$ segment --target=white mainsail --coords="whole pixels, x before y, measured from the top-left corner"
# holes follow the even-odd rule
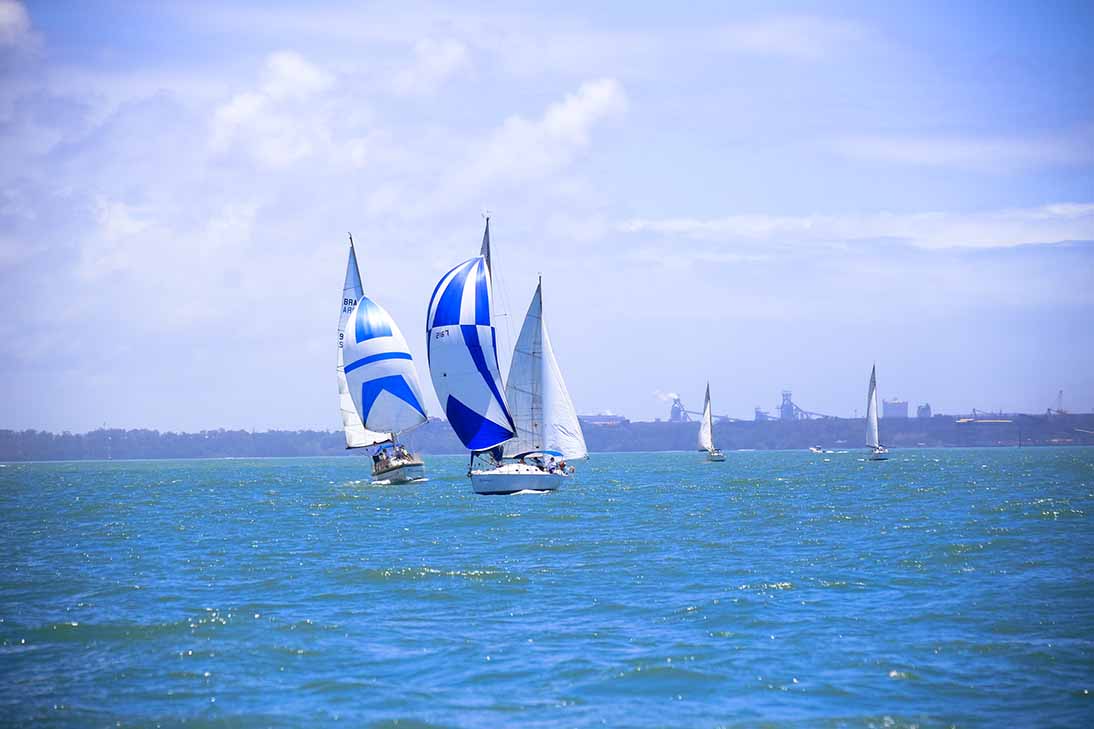
[[[439,281],[430,300],[427,316],[427,338],[430,374],[437,397],[451,426],[464,445],[473,452],[491,449],[514,437],[514,425],[503,394],[497,356],[495,328],[492,324],[492,296],[489,260],[489,223],[487,219],[481,254],[451,269]]]
[[[388,439],[387,433],[371,432],[366,429],[354,403],[345,372],[344,335],[347,323],[356,305],[363,295],[363,290],[353,243],[351,237],[349,254],[342,298],[340,319],[338,328],[337,373],[340,408],[347,448],[357,448],[370,446]]]
[[[554,354],[542,312],[542,283],[540,282],[534,294],[518,337],[511,365],[505,395],[515,424],[516,436],[505,444],[504,455],[508,457],[535,451],[557,451],[566,459],[573,460],[587,457],[587,449],[577,415]]]
[[[869,383],[866,418],[867,440],[866,446],[876,450],[880,447],[878,421],[878,405],[876,385],[876,364],[872,369]]]
[[[712,412],[709,383],[708,382],[706,390],[705,403],[698,436],[698,449],[703,451],[712,452],[715,450],[712,437]]]

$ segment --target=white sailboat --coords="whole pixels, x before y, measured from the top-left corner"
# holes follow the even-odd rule
[[[714,446],[712,435],[713,425],[712,407],[711,404],[709,383],[707,383],[704,409],[700,425],[698,437],[698,450],[707,452],[707,460],[711,462],[725,462],[725,454]]]
[[[351,238],[339,329],[337,370],[341,413],[348,448],[374,447],[372,473],[373,479],[394,482],[406,482],[424,477],[424,463],[397,441],[399,434],[426,422],[418,378],[404,337],[388,312],[364,295],[353,243]]]
[[[493,468],[471,471],[472,487],[477,493],[492,494],[514,493],[523,490],[545,491],[557,489],[574,469],[565,462],[585,459],[588,454],[579,420],[555,357],[543,314],[542,285],[540,280],[527,311],[515,348],[506,388],[506,400],[515,425],[515,436],[504,444],[503,460]]]
[[[872,368],[869,384],[866,419],[867,439],[866,446],[872,450],[869,459],[874,461],[887,460],[887,450],[880,442],[878,420],[878,403],[876,383],[876,364]]]
[[[471,454],[470,475],[474,474],[476,456],[485,455],[496,463],[502,458],[502,445],[515,435],[516,429],[503,393],[496,350],[496,332],[492,322],[492,286],[489,259],[489,219],[487,219],[480,255],[463,262],[445,274],[437,284],[430,300],[426,324],[430,375],[439,401],[451,428]]]

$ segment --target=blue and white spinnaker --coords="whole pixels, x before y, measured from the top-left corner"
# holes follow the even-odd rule
[[[344,338],[344,369],[355,408],[368,430],[388,434],[396,434],[425,422],[427,418],[423,405],[419,382],[405,338],[388,312],[367,297],[361,296],[350,316]]]
[[[429,367],[436,394],[451,426],[464,445],[471,451],[485,451],[514,437],[515,427],[504,397],[497,355],[495,329],[492,324],[492,300],[489,258],[489,222],[487,222],[481,254],[455,267],[443,276],[432,294],[427,315],[427,332]]]
[[[344,346],[346,342],[345,330],[356,305],[363,295],[363,290],[354,247],[351,240],[341,301],[341,309],[338,329],[337,372],[340,410],[347,448],[361,448],[370,446],[383,441],[391,437],[386,433],[373,432],[366,429],[354,403],[345,372],[345,355]]]

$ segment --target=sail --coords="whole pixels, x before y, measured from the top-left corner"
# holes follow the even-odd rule
[[[344,334],[347,323],[354,308],[363,294],[363,290],[354,248],[351,241],[341,305],[341,311],[338,329],[337,372],[340,408],[347,448],[356,448],[369,446],[389,439],[387,434],[367,431],[352,398],[344,367]]]
[[[709,383],[707,385],[704,409],[700,425],[698,437],[698,449],[710,452],[715,450],[712,438],[712,410],[711,405]]]
[[[367,297],[361,296],[351,313],[343,347],[345,365],[344,370],[355,409],[367,430],[387,434],[395,434],[424,423],[427,419],[423,406],[419,382],[405,338],[388,312]]]
[[[869,385],[866,417],[867,439],[866,446],[876,449],[880,447],[878,423],[878,406],[876,386],[876,365],[872,369]]]
[[[511,365],[505,394],[515,425],[516,437],[505,445],[505,455],[509,457],[532,451],[550,450],[560,452],[564,458],[573,460],[587,457],[587,450],[578,418],[553,351],[542,312],[542,286],[540,283],[534,294],[518,337]]]
[[[479,255],[455,267],[443,276],[433,292],[427,314],[427,339],[430,374],[438,400],[451,426],[464,445],[471,451],[483,451],[501,444],[514,436],[514,425],[502,391],[496,345],[496,333],[492,323],[490,270],[485,255]],[[484,236],[484,253],[488,245],[488,238]]]

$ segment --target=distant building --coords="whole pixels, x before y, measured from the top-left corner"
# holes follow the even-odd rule
[[[591,415],[583,415],[579,416],[579,420],[582,425],[606,426],[611,427],[628,424],[630,421],[625,417],[608,413]]]
[[[892,400],[884,400],[882,404],[882,418],[908,418],[908,402],[894,399]]]
[[[795,406],[792,400],[792,391],[785,390],[781,392],[782,397],[782,401],[779,407],[779,416],[781,420],[794,420],[798,417],[795,411]]]
[[[917,418],[932,418],[932,410],[930,404],[924,404],[917,407]]]
[[[678,397],[673,400],[670,411],[669,422],[682,422],[690,420],[680,398]]]

